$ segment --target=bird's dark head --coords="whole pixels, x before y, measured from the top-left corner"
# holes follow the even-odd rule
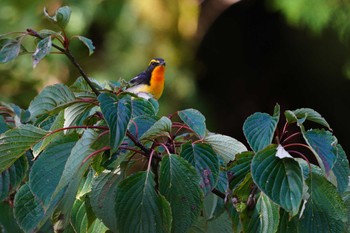
[[[150,61],[149,65],[149,69],[153,70],[155,67],[160,66],[166,66],[165,60],[162,58],[154,58]]]

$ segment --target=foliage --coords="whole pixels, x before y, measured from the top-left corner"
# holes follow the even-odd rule
[[[284,112],[286,121],[281,132],[278,127],[281,120],[280,106],[276,105],[272,116],[266,113],[256,113],[247,118],[243,126],[243,131],[252,151],[248,151],[244,144],[228,136],[209,132],[203,115],[195,109],[184,109],[168,116],[158,116],[159,106],[153,97],[147,100],[125,91],[128,85],[123,82],[108,82],[104,85],[88,77],[70,52],[69,47],[70,40],[63,30],[70,18],[70,9],[65,7],[57,10],[56,15],[48,17],[61,28],[61,32],[28,30],[12,38],[4,39],[0,52],[1,62],[8,62],[24,51],[21,42],[24,37],[37,37],[37,48],[32,57],[34,66],[55,49],[69,58],[82,75],[72,86],[58,84],[46,87],[32,101],[27,110],[21,109],[16,105],[3,103],[0,109],[0,197],[3,202],[0,206],[0,230],[8,232],[14,223],[25,232],[41,231],[88,232],[209,232],[346,232],[348,227],[349,203],[349,164],[345,154],[325,119],[314,110],[305,108]],[[94,48],[91,41],[78,35],[79,40],[92,52]],[[321,129],[309,129],[305,126],[310,122],[320,125]],[[318,165],[311,164],[309,160],[316,160]]]

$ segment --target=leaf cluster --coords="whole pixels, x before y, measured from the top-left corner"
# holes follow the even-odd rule
[[[46,231],[83,232],[302,232],[347,232],[349,223],[349,164],[346,155],[326,120],[314,110],[305,108],[284,112],[285,123],[281,131],[278,126],[283,123],[278,103],[272,115],[258,112],[248,117],[242,128],[250,149],[232,137],[211,132],[207,129],[205,118],[197,109],[180,110],[168,116],[158,116],[159,106],[154,98],[145,99],[127,92],[125,82],[108,82],[102,84],[87,76],[69,51],[69,42],[63,30],[69,20],[70,8],[59,8],[54,16],[47,16],[62,29],[61,47],[53,46],[52,41],[59,33],[50,33],[46,37],[29,29],[26,34],[40,39],[37,43],[38,50],[32,55],[35,64],[54,47],[67,56],[82,74],[73,85],[56,84],[45,88],[33,99],[27,109],[22,109],[15,105],[2,103],[0,107],[0,188],[0,229],[11,231],[13,223],[24,232]],[[13,59],[20,47],[4,43],[0,51],[0,58],[7,62]],[[319,127],[314,129],[306,127],[310,122]]]

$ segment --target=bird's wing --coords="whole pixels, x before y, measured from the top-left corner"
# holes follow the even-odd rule
[[[147,74],[144,72],[143,72],[139,74],[130,80],[129,83],[133,86],[145,83],[147,79]]]

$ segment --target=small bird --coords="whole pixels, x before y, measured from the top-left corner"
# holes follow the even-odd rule
[[[125,91],[133,93],[141,97],[148,99],[149,98],[148,94],[152,95],[155,99],[159,99],[163,93],[165,77],[164,76],[166,63],[165,63],[164,59],[160,58],[155,58],[150,61],[148,68],[129,81],[129,83],[132,86]]]

